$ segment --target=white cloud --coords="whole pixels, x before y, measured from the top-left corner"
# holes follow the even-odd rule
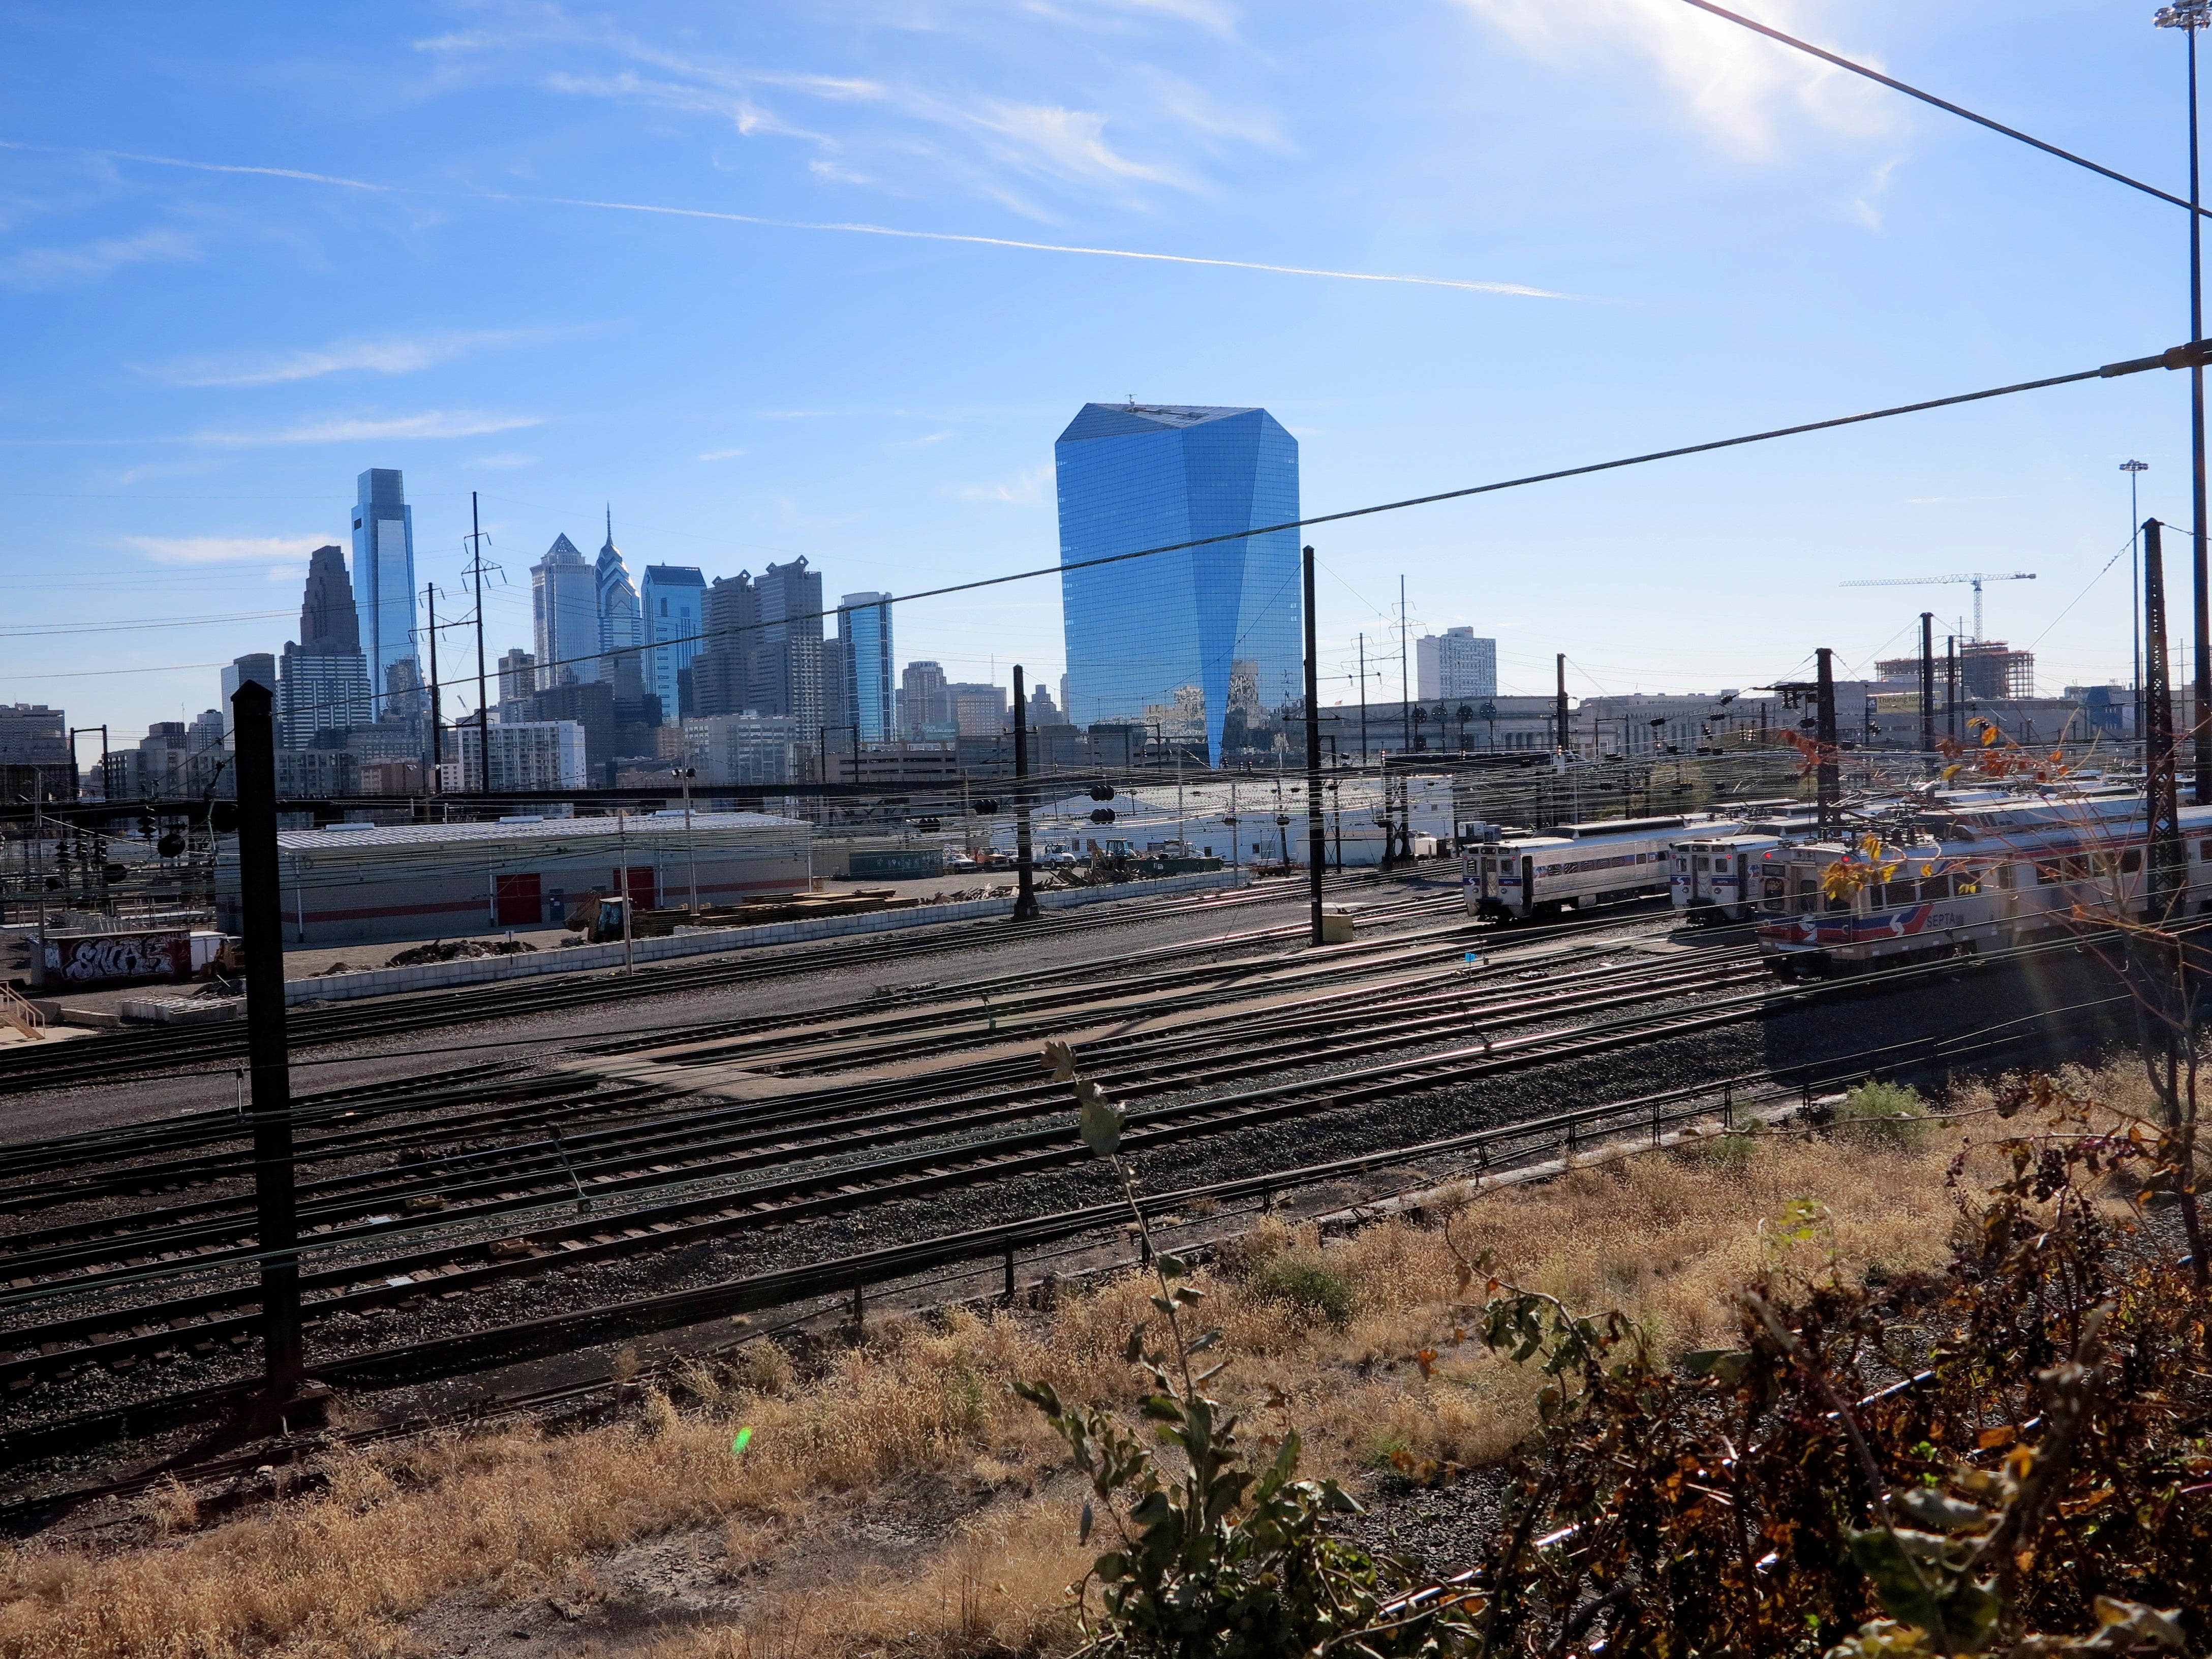
[[[1103,137],[1104,115],[1057,106],[996,104],[989,115],[972,118],[978,125],[1000,135],[1018,147],[1010,158],[1041,161],[1049,169],[1066,177],[1106,183],[1155,182],[1188,191],[1200,187],[1187,173],[1170,165],[1142,163],[1117,153]]]
[[[469,459],[463,465],[466,466],[489,469],[512,469],[538,465],[539,457],[520,452],[501,452]]]
[[[1024,503],[1037,501],[1054,478],[1054,470],[1049,465],[1033,470],[1024,470],[1011,481],[994,483],[962,486],[957,492],[961,499]]]
[[[258,433],[206,432],[195,434],[191,441],[216,447],[250,447],[283,445],[477,436],[542,424],[538,417],[497,416],[482,412],[432,410],[412,416],[378,420],[350,417],[331,417],[275,431]]]
[[[941,430],[912,439],[892,441],[889,447],[897,448],[919,448],[934,445],[950,439],[954,434],[949,430]]]
[[[72,280],[96,280],[126,264],[151,261],[186,261],[203,257],[198,240],[179,232],[155,229],[131,238],[106,240],[82,247],[29,249],[0,260],[0,279],[17,286],[37,287]]]
[[[1674,0],[1588,0],[1573,7],[1553,0],[1457,0],[1457,3],[1511,38],[1526,53],[1564,70],[1589,66],[1602,58],[1607,46],[1647,60],[1699,125],[1726,149],[1750,159],[1770,159],[1781,149],[1781,123],[1791,118],[1843,136],[1862,138],[1895,135],[1904,127],[1893,99],[1871,83]],[[1795,34],[1806,34],[1813,10],[1807,4],[1768,0],[1762,20]],[[1850,55],[1879,66],[1861,52]]]
[[[327,535],[301,536],[166,538],[134,536],[121,538],[122,543],[156,562],[164,564],[191,565],[256,562],[271,559],[304,561],[315,548],[331,544],[335,538]],[[289,565],[270,571],[271,578],[295,574]]]
[[[749,452],[742,447],[732,447],[701,453],[697,458],[700,462],[710,462],[741,457]]]
[[[524,343],[553,337],[556,331],[511,330],[437,332],[420,336],[349,342],[294,351],[201,355],[149,366],[136,366],[139,374],[176,386],[198,387],[243,387],[294,382],[352,370],[392,374],[419,372],[483,347]]]

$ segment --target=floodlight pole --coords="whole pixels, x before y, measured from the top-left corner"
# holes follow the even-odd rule
[[[1310,545],[1303,549],[1303,593],[1304,630],[1304,680],[1310,898],[1311,943],[1317,947],[1324,943],[1323,896],[1327,853],[1325,827],[1321,799],[1322,777],[1318,698],[1317,635],[1315,587],[1315,550]]]

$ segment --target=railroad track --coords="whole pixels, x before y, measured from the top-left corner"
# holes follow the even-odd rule
[[[629,975],[611,970],[554,975],[519,982],[377,998],[356,1006],[295,1007],[288,1013],[288,1039],[295,1048],[364,1040],[386,1035],[752,982],[804,973],[838,971],[1007,940],[1006,923],[996,920],[947,924],[836,943],[651,967]],[[247,1052],[242,1024],[123,1032],[70,1044],[55,1053],[15,1050],[0,1055],[0,1096],[116,1079],[240,1058]],[[1138,925],[1196,912],[1227,912],[1304,896],[1303,890],[1271,886],[1206,896],[1136,900],[1039,919],[1024,926],[1021,937],[1030,939]],[[1376,907],[1370,921],[1458,906],[1456,893]],[[1303,935],[1302,923],[1228,937],[1239,942]],[[1345,888],[1365,885],[1370,877],[1339,878]]]
[[[393,1214],[349,1224],[334,1218],[362,1194],[343,1195],[304,1240],[301,1288],[309,1322],[544,1273],[555,1267],[614,1260],[1079,1161],[1089,1156],[1068,1121],[1063,1097],[1034,1073],[981,1100],[927,1101],[823,1118],[830,1103],[799,1106],[815,1122],[725,1121],[709,1142],[690,1123],[671,1125],[663,1141],[556,1171],[541,1155],[533,1169],[486,1167],[469,1182],[442,1181],[434,1223]],[[1276,1032],[1183,1033],[1085,1051],[1086,1066],[1133,1100],[1172,1094],[1170,1103],[1132,1111],[1131,1151],[1456,1083],[1746,1018],[1804,994],[1771,988],[1719,997],[1698,1010],[1589,1018],[1614,1009],[1761,978],[1756,963],[1744,957],[1655,975],[1648,967],[1590,975],[1589,984],[1471,1005],[1466,991],[1441,993],[1439,1005],[1377,1023],[1371,1010],[1345,1008],[1334,1026],[1288,1015]],[[229,1283],[175,1291],[152,1303],[131,1299],[131,1286],[149,1281],[145,1249],[121,1241],[141,1261],[116,1263],[117,1240],[63,1243],[4,1264],[13,1283],[0,1302],[10,1313],[12,1354],[0,1355],[0,1382],[17,1390],[86,1363],[122,1370],[150,1354],[249,1342],[258,1322],[255,1285],[241,1276],[258,1258],[234,1243],[236,1227],[211,1221],[178,1224],[149,1242],[171,1258],[153,1273],[230,1271]],[[1464,1030],[1471,1016],[1482,1020],[1483,1039],[1437,1053],[1346,1065]],[[91,1304],[27,1322],[30,1304],[64,1289]],[[1335,1070],[1224,1090],[1241,1079],[1319,1066]],[[1243,1048],[1239,1058],[1206,1059],[1206,1042]],[[930,1079],[973,1091],[988,1076]],[[60,1276],[43,1283],[24,1270],[37,1262]]]

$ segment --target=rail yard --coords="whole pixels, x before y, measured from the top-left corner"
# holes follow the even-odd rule
[[[1929,1076],[2094,1043],[2124,1010],[2077,937],[1815,986],[1778,981],[1748,927],[1686,927],[1675,907],[1645,892],[1537,918],[1480,915],[1470,855],[1326,881],[1349,941],[1313,945],[1304,881],[1120,902],[1023,923],[968,922],[641,969],[380,999],[293,1012],[291,1155],[306,1384],[259,1421],[264,1295],[245,1031],[235,1026],[114,1033],[0,1055],[9,1134],[0,1152],[0,1460],[13,1523],[33,1528],[178,1473],[212,1479],[354,1440],[507,1413],[589,1409],[653,1365],[796,1324],[848,1323],[873,1306],[1048,1294],[1052,1280],[1127,1254],[1127,1216],[1037,1060],[1046,1041],[1067,1042],[1130,1117],[1125,1146],[1164,1237],[1206,1237],[1270,1207],[1316,1216],[1625,1137],[1656,1141],[1692,1126],[1812,1109],[1827,1085],[1873,1073]]]

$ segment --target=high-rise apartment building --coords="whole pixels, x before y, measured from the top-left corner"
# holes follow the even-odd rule
[[[532,571],[533,639],[538,689],[598,679],[600,648],[599,588],[597,573],[564,533],[559,535]]]
[[[187,750],[194,755],[223,747],[226,740],[228,722],[224,711],[216,708],[203,711],[187,727]]]
[[[846,729],[856,728],[861,742],[886,742],[897,735],[890,593],[862,592],[843,595],[838,613],[840,646],[837,660]]]
[[[445,729],[441,770],[441,787],[447,793],[512,791],[544,791],[583,788],[586,782],[586,738],[582,726],[570,720],[546,720],[492,725],[482,729],[474,722]],[[483,759],[487,746],[489,753],[489,779],[485,780]]]
[[[803,762],[817,738],[816,732],[801,733],[797,720],[739,713],[685,720],[683,723],[686,763],[698,773],[694,785],[779,785],[798,781],[805,769]]]
[[[701,649],[706,583],[696,567],[647,565],[639,587],[642,614],[644,690],[659,699],[663,720],[672,721],[681,716],[678,675],[690,667]]]
[[[1092,568],[1065,569],[1061,584],[1067,666],[1066,717],[1080,725],[1140,719],[1149,706],[1182,706],[1188,688],[1202,703],[1208,754],[1219,762],[1234,675],[1248,662],[1261,705],[1277,708],[1301,694],[1303,676],[1298,538],[1288,528]],[[1263,409],[1135,404],[1087,404],[1055,443],[1062,565],[1285,523],[1298,518],[1297,442]]]
[[[411,716],[427,713],[416,645],[411,511],[404,500],[402,472],[395,469],[371,469],[360,474],[351,520],[354,581],[358,635],[376,701],[376,715]]]
[[[994,684],[971,683],[949,683],[945,689],[952,720],[960,737],[995,736],[1009,728],[1007,690]]]
[[[1493,698],[1497,694],[1496,640],[1476,637],[1471,626],[1449,629],[1443,635],[1424,635],[1416,641],[1416,672],[1418,696],[1425,702]]]
[[[374,718],[367,657],[361,645],[359,615],[342,550],[329,544],[312,552],[304,593],[299,640],[287,643],[277,665],[277,706],[280,743],[290,750],[307,750],[317,732],[371,724]],[[234,671],[250,659],[241,658]]]

